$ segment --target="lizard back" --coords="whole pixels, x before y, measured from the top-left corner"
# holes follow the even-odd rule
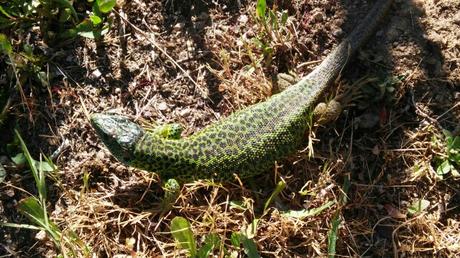
[[[214,177],[224,179],[233,178],[233,173],[237,173],[242,178],[255,175],[273,166],[274,162],[283,158],[298,150],[302,143],[308,127],[309,114],[324,91],[336,78],[349,59],[374,31],[378,23],[390,7],[392,0],[379,0],[366,17],[325,59],[317,68],[298,82],[279,94],[274,95],[267,100],[238,111],[223,119],[186,138],[178,139],[168,139],[152,133],[145,133],[130,142],[129,150],[133,157],[116,157],[130,165],[143,169],[159,173],[163,178],[177,178],[182,179]],[[108,147],[113,146],[113,139],[118,137],[101,137]],[[93,125],[100,128],[105,125],[103,121],[93,121]]]

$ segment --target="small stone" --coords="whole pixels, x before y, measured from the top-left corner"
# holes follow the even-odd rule
[[[46,232],[44,230],[40,230],[35,236],[35,239],[42,241],[46,239]]]
[[[336,37],[339,37],[343,35],[343,30],[340,28],[337,29],[333,31],[333,35]]]
[[[179,112],[179,114],[181,117],[185,117],[189,115],[191,112],[192,111],[188,108],[184,109]]]
[[[238,19],[239,22],[244,25],[245,24],[248,22],[248,16],[246,15],[241,15]]]
[[[455,92],[454,94],[454,98],[457,100],[460,100],[460,92]]]
[[[97,69],[95,70],[91,73],[91,74],[93,78],[98,78],[103,74]]]
[[[96,158],[99,160],[104,160],[106,156],[103,150],[99,150],[96,155]]]
[[[183,23],[178,23],[174,25],[173,30],[177,32],[177,31],[181,31],[185,26],[185,24]]]
[[[9,197],[12,198],[15,194],[14,190],[13,188],[9,188],[5,190],[4,189],[4,193]]]
[[[151,28],[153,32],[160,32],[160,28],[156,25],[152,25]]]
[[[324,16],[323,12],[319,11],[318,11],[312,15],[313,20],[316,22],[320,22],[324,20]]]
[[[158,109],[162,111],[164,111],[168,110],[168,106],[167,106],[166,102],[162,102],[158,105]]]

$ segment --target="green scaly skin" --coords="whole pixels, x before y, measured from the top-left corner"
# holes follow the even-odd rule
[[[186,138],[175,139],[175,133],[161,133],[163,129],[147,132],[138,125],[130,121],[126,117],[107,114],[94,114],[91,118],[91,123],[104,143],[115,157],[120,161],[132,166],[157,173],[164,179],[176,178],[182,181],[203,178],[215,178],[225,180],[234,178],[233,173],[237,173],[240,178],[244,178],[256,175],[272,167],[276,161],[284,158],[296,152],[302,145],[304,137],[309,125],[309,116],[320,98],[330,84],[334,81],[349,59],[373,32],[378,23],[391,5],[392,0],[380,0],[362,22],[334,51],[312,72],[282,92],[273,96],[266,101],[250,106],[227,117]]]

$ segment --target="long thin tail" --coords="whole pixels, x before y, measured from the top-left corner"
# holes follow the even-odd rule
[[[393,0],[377,0],[377,2],[361,23],[332,51],[323,62],[312,71],[305,79],[313,81],[324,87],[325,87],[334,81],[348,61],[354,54],[366,41],[373,33],[377,26],[391,6]],[[317,89],[321,91],[322,93],[322,89]]]

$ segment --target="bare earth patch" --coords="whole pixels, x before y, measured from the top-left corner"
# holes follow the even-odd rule
[[[185,250],[178,248],[170,233],[170,220],[177,216],[188,218],[200,246],[204,235],[214,233],[220,237],[222,245],[214,254],[224,257],[223,246],[231,252],[231,232],[248,231],[255,218],[259,219],[253,238],[262,257],[326,257],[328,252],[328,234],[335,219],[339,219],[336,254],[347,257],[429,256],[454,257],[460,255],[460,195],[459,178],[447,173],[441,180],[436,170],[437,160],[445,156],[444,130],[460,134],[460,2],[444,0],[397,0],[380,28],[344,71],[336,87],[328,95],[358,84],[363,89],[336,122],[310,132],[305,142],[313,141],[313,149],[307,148],[259,177],[241,182],[213,182],[204,180],[185,184],[171,210],[164,213],[158,203],[163,193],[160,179],[154,174],[126,167],[114,159],[97,138],[88,121],[87,114],[109,110],[126,115],[146,125],[176,122],[185,125],[184,137],[237,110],[263,100],[274,93],[273,81],[277,73],[292,71],[303,76],[311,71],[365,15],[375,1],[360,0],[326,1],[275,1],[276,11],[288,10],[289,17],[284,28],[270,43],[273,53],[264,57],[262,48],[257,44],[262,28],[255,18],[255,1],[157,1],[120,1],[111,30],[101,43],[83,39],[75,42],[58,64],[61,70],[46,111],[38,109],[35,124],[21,123],[24,137],[35,154],[42,152],[49,155],[66,140],[69,144],[54,161],[59,169],[55,180],[48,180],[50,218],[65,232],[74,232],[97,257],[176,257],[185,256]],[[51,240],[26,229],[0,228],[0,254],[22,257],[39,256],[54,257],[57,252]],[[18,201],[27,196],[20,188],[33,192],[33,179],[6,165],[8,177],[0,186],[0,221],[28,223],[14,208]],[[285,211],[319,208],[332,201],[333,205],[313,215],[302,218],[286,216]],[[263,206],[281,179],[288,185],[266,211]],[[423,200],[429,204],[416,212],[410,212],[414,204]],[[88,184],[84,184],[84,176],[89,176]],[[344,194],[344,184],[350,187]]]

